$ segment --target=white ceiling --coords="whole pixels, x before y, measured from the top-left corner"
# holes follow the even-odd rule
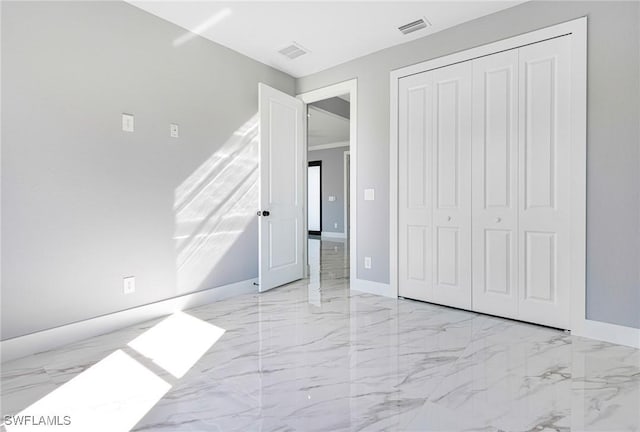
[[[309,148],[319,145],[336,143],[349,141],[349,127],[350,123],[348,119],[309,105],[308,110],[309,115],[308,122],[308,144]]]
[[[138,7],[254,59],[283,71],[295,77],[305,76],[379,50],[410,41],[461,23],[511,7],[527,0],[423,1],[400,2],[380,1],[357,2],[349,1],[334,2],[326,1],[205,1],[168,0],[158,1],[136,0],[125,0]],[[424,16],[433,25],[405,36],[396,28]],[[291,61],[277,51],[293,43],[297,43],[311,52]],[[175,47],[188,43],[191,37],[188,33],[174,40]]]

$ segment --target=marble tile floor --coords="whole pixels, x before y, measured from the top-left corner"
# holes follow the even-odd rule
[[[133,431],[599,431],[640,431],[640,350],[581,338],[556,330],[408,300],[385,298],[349,290],[348,250],[344,242],[310,240],[311,277],[262,294],[244,295],[186,311],[191,316],[227,331],[180,379],[171,376],[126,345],[162,320],[157,320],[1,365],[1,414],[14,414],[68,382],[115,351],[123,350],[172,386],[149,410],[139,413]]]

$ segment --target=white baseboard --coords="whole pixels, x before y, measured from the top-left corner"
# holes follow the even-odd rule
[[[632,347],[640,349],[640,329],[612,324],[591,320],[584,320],[581,330],[570,332],[574,335]],[[390,284],[386,284],[360,279],[351,279],[351,289],[377,295],[393,298],[398,298]]]
[[[321,232],[321,237],[324,238],[335,238],[344,239],[347,237],[346,236],[344,232]]]
[[[360,279],[352,279],[350,283],[350,287],[351,289],[371,294],[383,296],[393,298],[397,298],[396,294],[393,291],[391,285],[377,282]]]
[[[571,333],[575,335],[584,337],[632,347],[640,349],[640,329],[639,329],[591,320],[584,320],[581,331]]]
[[[257,288],[254,284],[258,279],[251,279],[185,295],[114,313],[97,317],[10,339],[0,342],[1,361],[4,362],[52,349],[85,339],[114,331],[132,325],[174,313],[174,312],[191,308],[247,293],[257,293]]]

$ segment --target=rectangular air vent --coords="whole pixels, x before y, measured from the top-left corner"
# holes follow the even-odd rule
[[[297,43],[294,42],[290,45],[280,50],[278,52],[292,60],[294,59],[308,53],[308,51]]]
[[[421,19],[408,23],[397,28],[405,35],[421,29],[423,29],[429,26],[430,26],[430,24],[425,18],[421,18]]]

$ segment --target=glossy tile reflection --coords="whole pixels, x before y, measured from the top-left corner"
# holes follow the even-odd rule
[[[349,290],[347,248],[345,243],[311,240],[309,252],[312,277],[259,295],[246,295],[187,311],[190,315],[227,330],[224,334],[182,378],[170,381],[173,387],[136,426],[135,431],[257,431],[286,430],[313,431],[408,430],[556,431],[561,430],[614,431],[640,431],[640,351],[630,348],[579,338],[554,330],[413,301],[384,298]],[[2,414],[16,413],[151,328],[159,320],[2,365]]]

